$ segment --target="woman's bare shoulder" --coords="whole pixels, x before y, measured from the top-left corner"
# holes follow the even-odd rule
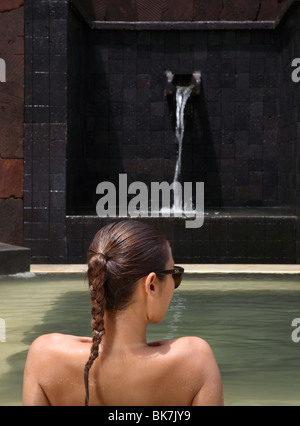
[[[34,340],[29,349],[26,362],[25,372],[38,378],[40,382],[52,375],[64,375],[66,371],[72,371],[78,364],[78,362],[84,365],[84,361],[88,356],[90,348],[91,339],[82,337],[55,333],[51,334],[42,335]]]
[[[189,403],[196,405],[215,404],[217,405],[222,404],[222,384],[219,369],[212,350],[209,344],[204,339],[194,336],[187,336],[155,343],[159,346],[159,352],[164,356],[164,365],[168,371],[172,371],[172,377],[176,379],[176,383],[189,383]]]
[[[91,343],[92,339],[88,337],[83,337],[72,335],[63,334],[57,333],[48,334],[42,335],[35,339],[31,345],[31,349],[35,350],[44,349],[49,346],[51,350],[58,348],[58,349],[62,349],[66,346],[86,343]]]
[[[88,352],[92,340],[91,338],[55,333],[42,335],[35,339],[31,345],[29,349],[27,360],[31,361],[35,361],[37,359],[40,365],[44,364],[51,360],[51,363],[58,361],[62,362],[64,358],[70,359],[70,355],[74,352],[81,352],[84,347]]]
[[[52,405],[53,401],[57,401],[57,395],[64,395],[66,378],[74,377],[78,377],[78,370],[83,371],[84,361],[88,356],[91,339],[68,335],[54,333],[43,335],[35,339],[31,345],[28,353],[24,371],[23,390],[23,405]]]
[[[194,377],[199,379],[203,378],[206,373],[207,369],[212,367],[214,368],[218,368],[216,362],[213,352],[208,342],[203,339],[199,337],[193,336],[188,336],[175,339],[169,341],[170,349],[170,353],[171,357],[176,365],[185,365],[185,372],[190,372]]]
[[[214,355],[210,346],[205,340],[199,337],[193,336],[187,336],[183,337],[160,341],[151,343],[150,346],[153,347],[157,346],[159,351],[163,354],[167,355],[168,360],[176,364],[180,364],[184,363],[185,366],[192,371],[196,370],[199,372],[206,367],[207,363],[214,359]]]
[[[208,343],[203,339],[199,337],[193,336],[186,336],[172,339],[164,340],[150,343],[149,346],[169,347],[170,349],[182,352],[183,354],[188,353],[192,350],[192,351],[196,351],[196,355],[199,355],[199,352],[203,353],[210,352],[210,347]]]
[[[223,398],[222,381],[218,365],[210,345],[204,339],[197,337],[183,337],[175,341],[174,344],[177,350],[177,361],[186,375],[190,380],[190,385],[194,384],[195,394],[193,400],[193,405],[223,405]]]
[[[183,358],[187,358],[193,365],[197,361],[201,366],[205,360],[211,357],[213,357],[213,353],[211,348],[209,344],[203,339],[199,337],[193,336],[180,337],[182,338],[175,339],[172,345],[177,353],[177,355],[181,355]]]

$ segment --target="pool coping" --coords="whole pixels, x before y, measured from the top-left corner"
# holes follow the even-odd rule
[[[270,274],[300,274],[300,265],[298,264],[287,265],[281,264],[184,264],[185,272],[189,274]],[[86,273],[87,266],[83,264],[46,264],[32,264],[29,271],[36,274],[57,274],[55,273],[64,274],[62,273],[70,274],[75,273],[79,274]]]

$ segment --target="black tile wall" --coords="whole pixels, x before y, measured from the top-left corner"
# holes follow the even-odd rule
[[[201,95],[191,100],[191,111],[187,115],[186,132],[184,141],[182,181],[205,181],[206,207],[279,206],[281,201],[278,192],[278,179],[277,172],[281,159],[278,155],[279,109],[278,103],[280,74],[277,33],[265,31],[157,31],[94,31],[79,42],[71,44],[77,48],[69,51],[69,59],[72,70],[84,69],[86,92],[84,99],[88,113],[76,111],[80,117],[77,126],[83,125],[85,132],[73,132],[69,150],[70,182],[78,182],[85,175],[86,179],[80,190],[75,186],[77,195],[70,198],[69,212],[80,213],[80,209],[95,214],[95,187],[102,179],[118,183],[118,173],[127,173],[129,181],[172,181],[176,162],[177,150],[171,116],[175,111],[170,109],[164,95],[166,80],[165,71],[169,69],[176,74],[192,74],[196,69],[202,72]],[[70,79],[69,94],[73,106],[78,98],[78,78]],[[78,54],[78,48],[84,44],[84,54]],[[149,158],[156,164],[155,172]],[[79,148],[81,164],[78,168]]]
[[[25,245],[32,248],[32,263],[46,262],[61,263],[66,261],[65,226],[66,171],[67,111],[67,1],[57,1],[41,0],[37,1],[27,0],[25,6],[25,125],[25,205],[24,209]]]
[[[175,262],[182,263],[239,263],[254,264],[267,263],[271,264],[282,263],[296,263],[296,232],[297,222],[294,216],[279,214],[271,217],[267,214],[250,217],[247,213],[239,215],[216,215],[212,213],[206,217],[203,227],[195,230],[185,229],[185,220],[178,218],[171,219],[165,218],[157,218],[139,219],[146,221],[159,229],[165,234],[171,245]],[[89,217],[72,216],[67,218],[67,226],[69,257],[69,261],[75,263],[85,262],[87,250],[96,232],[103,226],[112,220]]]
[[[291,64],[294,58],[299,58],[300,35],[299,31],[300,11],[298,7],[291,12],[285,26],[281,30],[281,34],[285,31],[285,36],[280,38],[281,64],[280,96],[281,110],[282,117],[280,122],[279,147],[279,151],[278,155],[282,157],[278,175],[279,185],[279,191],[282,202],[291,206],[293,211],[298,216],[297,251],[298,255],[297,262],[300,262],[300,195],[300,138],[300,83],[296,83],[292,81],[291,74],[293,70]]]
[[[299,56],[299,14],[288,17],[278,30],[208,31],[91,31],[82,19],[68,8],[67,0],[28,0],[25,4],[25,50],[26,60],[25,83],[25,192],[24,197],[25,245],[32,248],[33,263],[84,262],[87,248],[95,232],[108,220],[93,217],[97,200],[95,190],[98,183],[104,180],[117,183],[119,173],[128,173],[128,181],[154,182],[173,179],[177,152],[170,106],[164,96],[165,70],[170,69],[176,74],[191,74],[195,69],[202,72],[201,95],[191,100],[187,116],[183,155],[182,181],[205,181],[205,207],[213,212],[206,216],[204,226],[197,230],[185,230],[184,220],[148,219],[170,238],[177,262],[295,263],[300,261],[300,234],[295,235],[300,228],[299,121],[299,87],[291,82],[290,60]],[[235,213],[215,215],[223,209],[233,208]],[[260,208],[260,213],[253,216],[247,213],[250,208]],[[267,212],[268,207],[275,209],[276,215]]]

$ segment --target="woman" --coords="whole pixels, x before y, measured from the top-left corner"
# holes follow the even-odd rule
[[[219,405],[223,405],[222,386],[219,370],[212,352],[208,344],[198,337],[184,337],[152,343],[146,342],[146,328],[149,323],[160,323],[163,319],[173,296],[174,288],[180,284],[183,268],[175,267],[169,244],[159,232],[143,222],[131,220],[125,220],[107,225],[97,233],[88,251],[88,278],[91,297],[93,339],[55,334],[41,336],[33,342],[29,351],[24,372],[23,405],[118,405],[123,406],[143,405],[162,406]]]

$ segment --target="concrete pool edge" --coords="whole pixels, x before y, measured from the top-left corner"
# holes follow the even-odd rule
[[[300,265],[296,264],[291,265],[277,264],[203,264],[184,264],[185,272],[188,274],[279,274],[300,274]],[[57,273],[59,274],[86,273],[86,265],[82,264],[48,264],[46,265],[32,264],[29,271],[36,274],[53,274]]]

